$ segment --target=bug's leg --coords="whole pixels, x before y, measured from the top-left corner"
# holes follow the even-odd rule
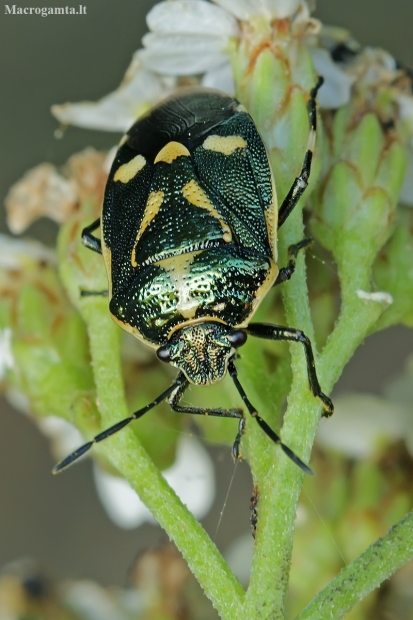
[[[82,230],[82,242],[84,246],[102,255],[101,240],[92,235],[92,232],[99,228],[100,224],[100,217],[90,225],[86,227]]]
[[[307,105],[310,128],[305,155],[301,171],[299,175],[294,181],[279,210],[278,219],[278,227],[281,227],[292,211],[298,202],[303,193],[307,187],[310,174],[313,154],[316,136],[316,125],[317,121],[316,110],[316,98],[317,92],[323,83],[323,79],[320,75],[316,85],[310,92],[310,96]]]
[[[232,360],[228,363],[228,371],[233,380],[236,387],[248,410],[251,415],[257,422],[262,429],[272,441],[280,446],[286,455],[306,473],[312,475],[312,471],[290,448],[281,441],[281,439],[272,429],[260,416],[247,397],[244,390],[239,381],[236,368]]]
[[[306,359],[308,377],[310,388],[314,396],[318,397],[322,401],[324,410],[323,416],[328,417],[332,415],[334,411],[334,406],[330,398],[325,395],[321,390],[316,373],[314,357],[310,340],[302,331],[294,328],[280,326],[261,323],[252,323],[245,330],[249,335],[269,340],[292,341],[301,343],[304,347]]]
[[[82,289],[81,288],[80,293],[81,297],[97,296],[101,296],[108,297],[109,292],[108,290],[98,291],[89,291]]]
[[[101,240],[90,234],[100,226],[100,217],[90,225],[84,228],[82,232],[82,242],[84,246],[102,255]],[[81,290],[80,293],[81,297],[96,296],[108,296],[108,290],[100,291],[93,291]]]
[[[288,249],[289,259],[288,265],[280,269],[277,277],[275,281],[273,286],[280,284],[290,279],[295,270],[296,262],[296,258],[299,250],[308,247],[312,243],[312,239],[303,239],[302,241],[296,244],[291,245]]]
[[[240,446],[241,440],[245,427],[245,420],[243,410],[240,408],[229,409],[213,408],[200,408],[189,406],[181,406],[179,403],[183,395],[189,384],[188,380],[184,377],[184,381],[176,387],[175,391],[171,394],[167,400],[173,410],[179,413],[232,418],[238,419],[239,421],[238,431],[233,445],[232,452],[233,457],[236,461],[240,454]]]
[[[54,474],[58,473],[70,465],[91,448],[93,444],[102,441],[127,426],[130,422],[143,416],[148,411],[169,397],[172,392],[185,380],[183,375],[181,373],[170,387],[162,393],[150,403],[141,409],[135,412],[128,417],[120,421],[97,435],[90,441],[80,447],[67,457],[61,461],[53,468],[52,473]]]

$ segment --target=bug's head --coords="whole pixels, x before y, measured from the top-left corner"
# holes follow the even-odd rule
[[[211,384],[220,381],[226,373],[229,359],[234,355],[235,349],[243,345],[247,338],[247,334],[242,329],[235,330],[229,326],[219,322],[207,321],[192,325],[188,325],[174,332],[166,345],[161,346],[157,351],[157,356],[161,361],[168,362],[180,369],[191,383],[199,385]]]

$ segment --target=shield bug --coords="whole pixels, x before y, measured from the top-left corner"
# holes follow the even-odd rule
[[[189,384],[206,385],[220,381],[228,372],[249,412],[272,441],[279,444],[288,457],[307,473],[312,472],[268,425],[250,402],[238,378],[235,363],[237,349],[245,343],[248,336],[301,343],[304,348],[311,391],[323,404],[325,415],[333,413],[333,403],[321,390],[316,373],[311,343],[304,333],[294,328],[250,322],[255,311],[271,287],[289,279],[294,271],[296,253],[310,242],[305,240],[290,248],[290,259],[286,268],[277,268],[277,224],[281,227],[307,187],[316,135],[316,94],[322,79],[310,93],[308,104],[310,131],[302,168],[278,211],[274,182],[265,147],[251,117],[237,100],[218,91],[203,89],[186,89],[161,103],[136,122],[121,142],[109,175],[101,217],[83,230],[82,239],[85,246],[103,255],[109,282],[109,310],[116,323],[156,350],[159,360],[170,363],[179,370],[176,380],[151,403],[101,433],[55,466],[54,472],[60,471],[90,449],[92,445],[105,439],[165,400],[177,412],[234,418],[238,420],[238,430],[233,446],[233,457],[238,458],[245,421],[242,409],[199,408],[181,405],[180,401]],[[101,240],[92,234],[100,225]]]

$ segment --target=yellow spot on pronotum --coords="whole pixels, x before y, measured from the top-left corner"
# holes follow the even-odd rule
[[[138,264],[136,260],[136,248],[141,237],[144,232],[149,224],[153,219],[159,211],[161,205],[163,201],[164,195],[164,191],[157,191],[155,192],[151,192],[149,195],[146,203],[144,215],[138,231],[132,252],[131,259],[131,263],[133,267],[137,267]]]
[[[232,239],[232,234],[230,229],[209,199],[204,191],[194,179],[192,179],[182,188],[182,192],[187,201],[195,206],[208,210],[213,217],[218,219],[222,227],[224,241],[229,243]]]
[[[181,156],[190,156],[190,153],[186,147],[180,143],[173,141],[171,141],[160,150],[155,159],[153,163],[164,162],[170,164],[176,159]]]
[[[233,154],[237,149],[242,149],[247,147],[247,143],[245,139],[240,136],[235,135],[229,136],[210,135],[206,139],[202,145],[204,149],[209,150],[220,153],[226,156]]]
[[[141,155],[138,155],[128,162],[120,166],[113,177],[114,181],[119,181],[125,184],[132,180],[141,169],[143,169],[146,164],[145,158]]]

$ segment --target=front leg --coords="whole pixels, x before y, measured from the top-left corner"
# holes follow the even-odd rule
[[[289,261],[287,266],[280,269],[277,277],[275,281],[273,286],[275,286],[289,280],[293,274],[295,270],[296,262],[298,251],[309,246],[312,242],[312,239],[304,239],[296,244],[291,245],[288,249]]]
[[[310,388],[314,396],[318,397],[322,401],[324,410],[323,416],[327,417],[331,416],[334,411],[334,406],[330,398],[325,395],[321,390],[316,373],[314,357],[310,340],[302,331],[297,329],[261,323],[251,323],[245,331],[252,336],[269,340],[292,341],[301,343],[304,347],[306,358],[308,377]]]
[[[90,225],[84,228],[82,232],[82,242],[85,247],[100,254],[102,254],[101,240],[90,234],[97,229],[100,225],[100,217]]]
[[[173,410],[179,413],[184,413],[197,415],[214,416],[224,418],[235,418],[239,420],[238,431],[233,445],[232,452],[234,459],[240,458],[240,442],[245,429],[245,420],[243,410],[240,408],[229,409],[213,408],[200,408],[189,406],[181,406],[179,403],[189,385],[189,381],[184,376],[182,372],[178,377],[184,380],[177,387],[167,400]]]

